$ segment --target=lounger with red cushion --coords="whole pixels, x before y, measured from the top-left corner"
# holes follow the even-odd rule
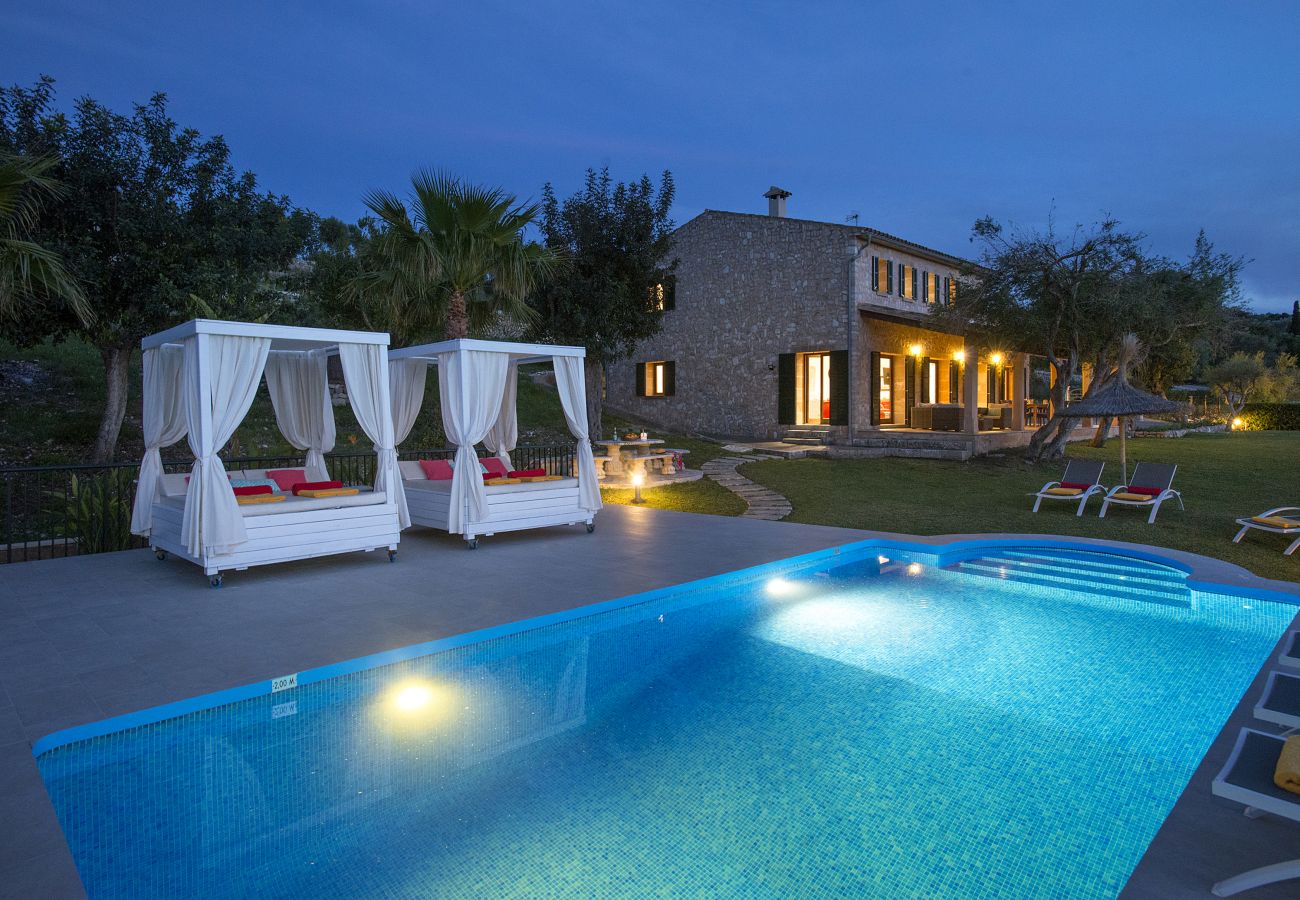
[[[1076,459],[1071,459],[1061,480],[1049,482],[1038,491],[1030,495],[1036,498],[1032,512],[1037,512],[1043,500],[1066,500],[1078,503],[1077,516],[1082,516],[1088,500],[1092,496],[1105,493],[1105,489],[1100,483],[1104,462]]]
[[[1099,517],[1104,518],[1110,504],[1150,508],[1148,524],[1153,524],[1163,502],[1170,499],[1177,499],[1180,509],[1184,509],[1180,493],[1171,487],[1178,466],[1174,465],[1144,462],[1136,464],[1130,483],[1112,488],[1103,501]]]

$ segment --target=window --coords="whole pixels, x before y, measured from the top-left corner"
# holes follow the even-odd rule
[[[651,288],[651,306],[653,310],[662,312],[675,309],[675,277],[670,274]]]
[[[899,275],[898,284],[899,282],[898,295],[907,300],[915,300],[918,286],[918,273],[914,266],[899,264],[898,269]]]
[[[872,256],[872,288],[874,292],[890,294],[893,292],[893,265],[891,261]]]
[[[675,395],[675,363],[671,361],[652,361],[641,364],[638,368],[638,395],[648,397],[663,397]]]
[[[957,289],[957,282],[956,278],[949,277],[944,279],[945,285],[946,302],[949,304],[955,302]]]
[[[832,390],[831,355],[828,351],[803,354],[803,383],[802,424],[828,424],[831,420],[831,394]]]
[[[937,273],[931,272],[925,272],[923,280],[923,298],[925,302],[932,305],[938,302],[940,295],[940,277]]]

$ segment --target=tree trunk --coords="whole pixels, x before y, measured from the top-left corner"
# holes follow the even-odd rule
[[[1052,402],[1053,414],[1046,423],[1035,432],[1026,449],[1025,460],[1034,463],[1047,459],[1054,459],[1062,454],[1065,443],[1078,421],[1064,418],[1059,414],[1065,407],[1068,390],[1077,366],[1077,356],[1071,352],[1064,359],[1050,358],[1051,364],[1056,371],[1056,381],[1052,388]]]
[[[1105,446],[1106,440],[1110,430],[1112,417],[1103,417],[1098,420],[1098,425],[1089,445],[1094,448],[1101,448]]]
[[[447,339],[468,338],[469,320],[466,299],[462,292],[453,292],[449,299],[445,327]]]
[[[92,463],[109,463],[113,459],[125,413],[129,386],[129,371],[134,348],[128,346],[101,347],[106,383],[106,397],[100,425],[92,452]]]
[[[602,425],[604,368],[604,363],[588,354],[585,360],[584,373],[589,436],[593,440],[601,439],[603,435]]]

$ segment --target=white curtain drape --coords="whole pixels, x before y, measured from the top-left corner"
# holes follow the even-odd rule
[[[428,364],[425,360],[396,360],[389,363],[390,392],[395,446],[399,446],[411,432],[422,405],[426,384]]]
[[[266,361],[265,376],[278,428],[291,445],[306,452],[306,467],[311,480],[324,480],[327,476],[324,455],[334,448],[336,437],[335,421],[328,386],[327,362],[329,357],[324,350],[297,352],[271,352]]]
[[[508,472],[514,468],[509,453],[516,447],[518,438],[517,409],[518,363],[513,360],[509,364],[499,412],[496,420],[483,439],[484,446],[504,463]]]
[[[474,446],[484,438],[500,412],[509,363],[508,355],[491,351],[459,350],[438,354],[439,385],[444,431],[449,441],[457,448],[450,496],[449,533],[465,533],[464,511],[467,501],[476,520],[487,518],[486,495]]]
[[[400,528],[411,525],[408,507],[398,466],[392,413],[389,398],[387,347],[374,344],[340,343],[338,347],[349,400],[361,428],[373,442],[377,457],[376,475],[374,489],[384,493],[397,504]]]
[[[132,533],[147,537],[151,533],[153,505],[157,499],[160,478],[163,473],[160,449],[173,444],[185,437],[188,428],[185,412],[182,385],[183,349],[176,345],[165,345],[143,351],[143,416],[142,421],[145,450],[140,469],[131,524]]]
[[[201,334],[184,339],[183,393],[189,445],[196,457],[186,495],[181,537],[192,557],[208,552],[222,552],[247,539],[246,528],[218,452],[229,440],[248,411],[262,377],[270,345],[270,339],[227,335]],[[208,412],[206,428],[202,412]]]
[[[577,453],[580,507],[589,511],[599,510],[602,506],[595,468],[594,457],[588,432],[584,371],[584,361],[581,357],[555,356],[553,360],[557,388],[568,427],[577,441]]]

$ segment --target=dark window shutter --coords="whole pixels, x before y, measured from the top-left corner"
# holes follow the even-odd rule
[[[796,425],[796,354],[792,353],[778,354],[778,424],[785,425]]]
[[[919,402],[928,404],[930,395],[930,357],[921,357],[921,381]]]
[[[905,288],[906,270],[904,265],[900,263],[897,266],[898,275],[897,280],[897,294],[901,297],[905,296]]]
[[[990,362],[986,366],[986,405],[991,404],[996,402],[996,369]]]
[[[887,260],[886,264],[887,280],[886,293],[892,294],[894,289],[894,265],[892,261]]]
[[[949,364],[949,403],[957,403],[960,395],[960,366],[956,360],[951,360]]]
[[[932,301],[930,286],[930,272],[922,270],[921,275],[921,280],[922,300],[928,303]]]
[[[664,369],[664,396],[671,396],[675,395],[675,361],[667,361],[663,363]]]
[[[946,305],[948,301],[949,281],[949,277],[944,277],[942,280],[942,295],[940,298],[939,302]]]
[[[916,358],[909,353],[905,359],[904,371],[905,375],[904,394],[904,416],[905,426],[911,427],[912,409],[914,401],[914,386],[916,374]]]
[[[880,288],[879,281],[879,259],[875,256],[871,256],[871,287],[874,292],[879,292]]]
[[[635,396],[644,397],[648,395],[647,387],[648,381],[648,363],[643,362],[634,364],[635,390]]]
[[[874,351],[870,353],[869,393],[870,397],[870,424],[875,426],[880,424],[879,409],[880,365],[881,353]]]
[[[676,276],[671,274],[666,276],[663,282],[663,288],[664,292],[663,299],[663,309],[666,311],[675,309],[676,280]]]
[[[848,424],[848,395],[849,367],[847,350],[830,351],[830,413],[829,424],[841,426]]]
[[[911,271],[912,289],[912,298],[915,299],[918,294],[917,287],[918,289],[918,271],[914,266]]]

